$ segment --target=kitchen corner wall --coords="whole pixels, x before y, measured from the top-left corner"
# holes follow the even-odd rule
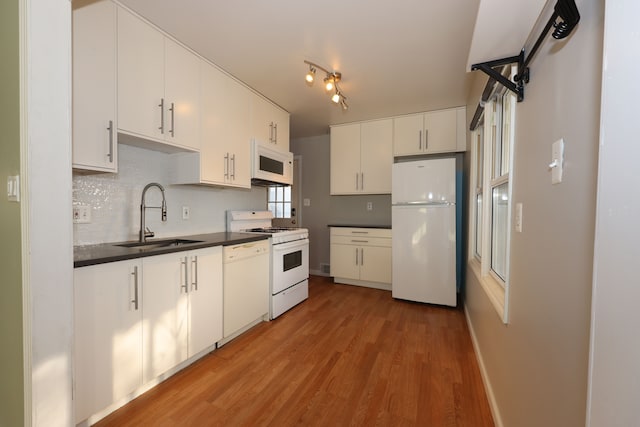
[[[117,174],[100,174],[90,175],[73,173],[73,206],[83,205],[91,207],[91,222],[87,224],[74,224],[74,245],[81,245],[110,242],[134,240],[138,238],[141,196],[144,186],[151,182],[157,182],[165,187],[167,205],[167,222],[161,222],[159,209],[146,209],[146,225],[154,232],[156,237],[163,237],[225,231],[226,227],[226,211],[239,209],[243,210],[266,209],[266,190],[262,187],[253,187],[249,190],[189,185],[170,185],[171,155],[119,143],[119,161]],[[147,206],[159,206],[161,202],[160,191],[155,188],[150,188],[146,197]],[[190,219],[182,220],[182,206],[190,207]]]
[[[291,151],[302,158],[301,165],[302,172],[301,187],[301,194],[302,200],[309,199],[311,206],[301,206],[302,213],[300,225],[309,229],[310,243],[309,267],[312,274],[329,275],[322,272],[321,264],[329,264],[330,254],[328,224],[387,225],[391,225],[391,195],[330,196],[330,135],[326,134],[307,138],[292,139],[290,143]],[[373,202],[373,211],[367,211],[366,207],[367,202]]]

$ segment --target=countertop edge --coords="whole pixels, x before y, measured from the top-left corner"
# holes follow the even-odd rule
[[[128,248],[115,246],[124,242],[116,242],[90,245],[74,246],[74,268],[85,267],[95,265],[147,257],[179,252],[195,250],[217,246],[227,246],[269,239],[270,235],[230,232],[221,232],[217,233],[211,233],[176,237],[194,240],[202,240],[202,242],[171,247],[163,247],[147,250],[143,250],[139,248]]]

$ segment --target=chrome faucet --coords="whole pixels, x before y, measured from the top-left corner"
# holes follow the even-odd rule
[[[163,186],[158,183],[149,183],[144,187],[141,198],[140,213],[140,221],[139,240],[141,243],[145,242],[147,238],[152,238],[155,234],[151,231],[145,226],[145,212],[147,208],[161,209],[161,220],[166,222],[167,216],[167,210],[166,205],[165,192]],[[161,191],[162,195],[162,206],[146,206],[145,201],[145,197],[147,190],[152,187],[157,187]]]

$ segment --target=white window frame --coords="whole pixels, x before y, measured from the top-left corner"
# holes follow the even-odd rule
[[[509,279],[512,207],[512,198],[513,176],[515,106],[516,100],[515,95],[510,92],[503,92],[498,95],[499,99],[510,103],[510,117],[505,118],[509,122],[508,132],[502,136],[508,138],[508,159],[501,159],[508,162],[508,172],[493,179],[494,147],[496,143],[493,132],[489,131],[489,126],[496,126],[502,135],[504,129],[502,121],[493,114],[493,109],[496,104],[495,98],[486,103],[484,110],[484,124],[472,132],[471,137],[472,142],[471,147],[472,152],[471,167],[470,199],[469,232],[470,239],[469,244],[468,263],[471,270],[482,287],[503,323],[507,324],[509,316],[509,299],[510,283]],[[492,239],[493,189],[507,182],[508,205],[507,210],[507,225],[505,275],[503,280],[492,268],[492,249],[491,245]],[[476,253],[476,229],[477,205],[476,201],[477,191],[481,186],[483,195],[482,208],[482,223],[480,233],[482,239],[481,256]],[[478,157],[482,154],[483,163],[482,183],[478,186]],[[482,145],[483,153],[478,153],[478,138],[483,138]]]

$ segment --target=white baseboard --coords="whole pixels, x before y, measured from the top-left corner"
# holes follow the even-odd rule
[[[495,427],[504,427],[504,425],[501,418],[499,409],[484,362],[473,326],[471,322],[468,310],[466,305],[464,305],[465,316],[472,341],[478,364],[480,369],[481,375],[494,421]]]

